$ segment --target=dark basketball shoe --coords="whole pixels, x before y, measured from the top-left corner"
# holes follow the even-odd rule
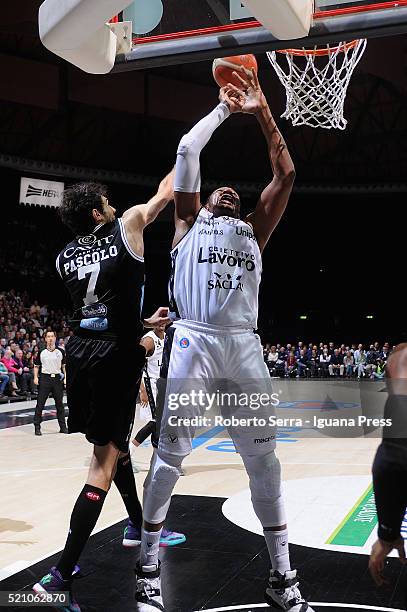
[[[280,610],[294,612],[315,612],[302,597],[298,587],[297,570],[286,571],[283,575],[275,570],[271,570],[269,579],[265,594],[266,601],[270,607]]]
[[[65,612],[81,612],[79,605],[72,596],[71,585],[72,581],[63,579],[59,571],[54,567],[52,567],[47,575],[46,575],[37,583],[33,587],[33,591],[37,593],[52,593],[69,592],[69,599],[70,603],[67,605],[53,605],[52,608]]]

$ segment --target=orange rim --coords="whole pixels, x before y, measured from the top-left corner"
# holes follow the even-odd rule
[[[344,52],[349,49],[353,48],[359,43],[359,39],[333,46],[328,46],[324,48],[304,49],[285,49],[277,50],[278,53],[289,55],[298,56],[323,56],[330,55],[337,52]]]

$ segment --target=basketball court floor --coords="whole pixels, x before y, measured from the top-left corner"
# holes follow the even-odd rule
[[[366,414],[366,405],[378,415],[387,397],[383,383],[370,382],[274,380],[274,388],[280,396],[279,414],[305,418],[310,415],[323,419],[325,429],[303,428],[295,425],[279,428],[277,450],[282,466],[288,518],[292,565],[299,570],[303,593],[317,611],[360,610],[405,610],[405,572],[396,558],[390,558],[387,570],[390,581],[389,587],[377,589],[367,570],[368,555],[376,534],[376,519],[370,472],[373,457],[379,441],[378,430],[360,430],[357,437],[342,430],[331,428],[333,417]],[[264,583],[268,570],[268,558],[260,526],[251,508],[247,477],[232,442],[221,427],[198,430],[193,453],[184,463],[185,473],[176,487],[167,524],[172,529],[186,533],[187,539],[183,545],[161,550],[164,596],[168,612],[270,609],[262,604]],[[92,449],[81,434],[59,435],[52,400],[48,400],[42,438],[35,437],[32,424],[33,403],[3,405],[0,410],[0,485],[2,493],[0,520],[0,590],[26,590],[53,564],[64,545],[72,507],[86,475]],[[122,612],[134,609],[134,566],[138,549],[123,549],[121,540],[126,514],[120,497],[113,485],[95,531],[80,560],[81,571],[73,585],[83,611]],[[132,453],[140,497],[151,454],[151,446],[147,442]]]

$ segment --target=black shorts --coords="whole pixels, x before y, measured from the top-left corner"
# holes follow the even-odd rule
[[[161,423],[164,407],[167,383],[168,371],[175,329],[172,325],[166,331],[162,359],[162,363],[160,369],[160,377],[157,381],[157,390],[155,412],[155,419],[156,425],[151,437],[151,441],[154,448],[158,448],[158,445]]]
[[[69,412],[68,421],[69,433],[83,432],[88,441],[96,445],[105,446],[111,441],[123,452],[127,452],[134,418],[142,371],[145,361],[145,349],[136,343],[134,349],[120,348],[117,340],[102,340],[72,336],[66,347],[67,393],[67,400]]]

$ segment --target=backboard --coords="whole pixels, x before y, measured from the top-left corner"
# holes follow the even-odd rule
[[[271,33],[258,23],[240,0],[150,0],[146,2],[136,1],[123,12],[123,19],[133,21],[134,38],[132,51],[118,56],[114,71],[130,70],[213,59],[219,57],[244,53],[263,53],[269,50],[331,43],[358,38],[388,36],[407,32],[407,0],[380,1],[376,0],[315,0],[315,11],[309,37],[293,41],[276,40]]]

